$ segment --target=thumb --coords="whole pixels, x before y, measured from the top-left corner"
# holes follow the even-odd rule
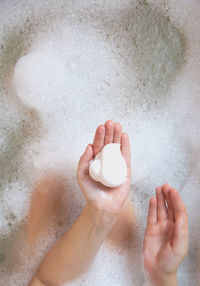
[[[83,154],[80,158],[77,172],[79,176],[80,175],[88,175],[89,171],[88,168],[89,170],[89,163],[93,158],[93,147],[90,143],[86,148],[85,152]]]

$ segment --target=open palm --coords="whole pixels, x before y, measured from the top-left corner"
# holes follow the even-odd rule
[[[161,273],[165,275],[176,273],[179,266],[187,254],[188,242],[188,222],[186,210],[184,205],[177,190],[172,188],[168,185],[165,185],[156,189],[156,198],[151,198],[149,208],[148,218],[146,231],[144,239],[143,252],[144,267],[146,272],[152,276],[157,273]]]
[[[96,208],[101,209],[113,214],[118,214],[127,198],[130,187],[131,172],[131,168],[130,164],[131,160],[129,139],[127,134],[122,133],[122,129],[120,123],[114,123],[110,120],[106,121],[105,125],[101,125],[97,128],[94,139],[93,145],[89,144],[86,149],[84,153],[80,159],[79,164],[77,171],[77,180],[82,191],[85,197],[87,202],[92,203]],[[95,181],[90,177],[89,172],[89,164],[92,159],[102,150],[105,145],[111,143],[121,143],[121,151],[123,156],[126,161],[128,169],[128,172],[126,180],[123,185],[115,188],[106,187],[100,183]]]

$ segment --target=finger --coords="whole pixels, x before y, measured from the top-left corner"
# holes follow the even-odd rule
[[[186,214],[186,210],[183,202],[178,191],[176,189],[172,188],[169,191],[169,197],[171,201],[173,207],[173,211],[175,219],[176,220],[181,215],[185,216]]]
[[[164,195],[161,187],[160,186],[156,188],[157,205],[157,211],[158,221],[166,220],[167,218],[167,211]]]
[[[124,133],[123,133],[121,137],[121,151],[124,158],[127,164],[128,172],[128,177],[131,177],[131,157],[130,144],[128,134]]]
[[[113,121],[109,120],[107,122],[106,120],[105,127],[106,131],[105,132],[105,136],[104,145],[111,143],[113,143],[114,128],[114,124]]]
[[[148,218],[147,221],[147,227],[157,223],[157,199],[154,197],[152,197],[149,202]]]
[[[175,221],[173,209],[173,206],[170,198],[169,193],[171,187],[167,184],[165,184],[165,186],[164,184],[162,188],[164,195],[166,202],[167,200],[168,210],[168,219],[173,222]]]
[[[77,174],[82,176],[83,175],[88,175],[89,173],[89,163],[93,158],[93,146],[90,144],[89,144],[86,149],[82,156],[81,157],[79,161],[78,170],[77,169]]]
[[[186,256],[188,251],[188,226],[187,221],[185,224],[183,217],[179,216],[175,223],[173,240],[172,243],[172,247],[174,251],[176,254]]]
[[[104,145],[105,131],[105,127],[104,125],[100,125],[97,129],[95,135],[93,143],[94,153],[94,157],[100,152],[101,152],[102,149]]]
[[[120,143],[121,141],[122,128],[120,123],[116,122],[118,123],[115,123],[114,128],[114,134],[113,143]]]

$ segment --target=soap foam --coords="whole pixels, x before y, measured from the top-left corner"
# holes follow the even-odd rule
[[[180,272],[180,284],[186,286],[193,281],[193,286],[199,285],[200,279],[197,275],[200,261],[200,254],[197,250],[199,238],[199,175],[200,168],[197,162],[200,138],[198,121],[199,111],[199,21],[200,9],[196,1],[161,1],[88,1],[13,1],[0,1],[1,20],[0,73],[0,155],[1,161],[0,178],[0,252],[6,257],[0,264],[0,285],[26,285],[35,272],[41,258],[50,247],[73,222],[79,215],[84,205],[84,201],[75,181],[75,174],[78,160],[86,145],[91,142],[96,126],[108,119],[120,122],[130,137],[132,153],[132,180],[131,195],[134,199],[138,220],[137,232],[133,244],[126,246],[124,251],[110,251],[106,245],[102,246],[89,272],[82,278],[71,285],[102,285],[102,280],[107,285],[141,285],[144,281],[142,270],[141,251],[149,198],[154,192],[154,187],[167,181],[180,190],[189,212],[191,237],[189,258],[185,262]],[[68,211],[64,226],[58,226],[55,231],[51,229],[44,231],[34,255],[29,257],[30,250],[26,245],[24,226],[29,207],[30,196],[35,184],[43,176],[53,175],[63,177],[67,182],[68,192],[64,198]]]

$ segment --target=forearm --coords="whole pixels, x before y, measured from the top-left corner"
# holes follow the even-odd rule
[[[84,273],[89,268],[99,248],[114,224],[116,219],[114,217],[108,216],[104,211],[97,211],[87,205],[86,207],[80,216],[65,235],[57,242],[44,258],[36,274],[37,278],[46,286],[51,286],[63,284],[65,282],[70,281]],[[34,286],[32,283],[30,286]]]
[[[178,286],[177,274],[176,276],[176,274],[174,275],[160,278],[160,283],[156,285],[157,286],[157,285],[162,286],[160,285],[165,286]]]
[[[169,275],[161,275],[158,273],[155,274],[157,275],[149,275],[149,274],[145,277],[147,277],[147,284],[145,285],[152,286],[178,286],[177,274]]]

